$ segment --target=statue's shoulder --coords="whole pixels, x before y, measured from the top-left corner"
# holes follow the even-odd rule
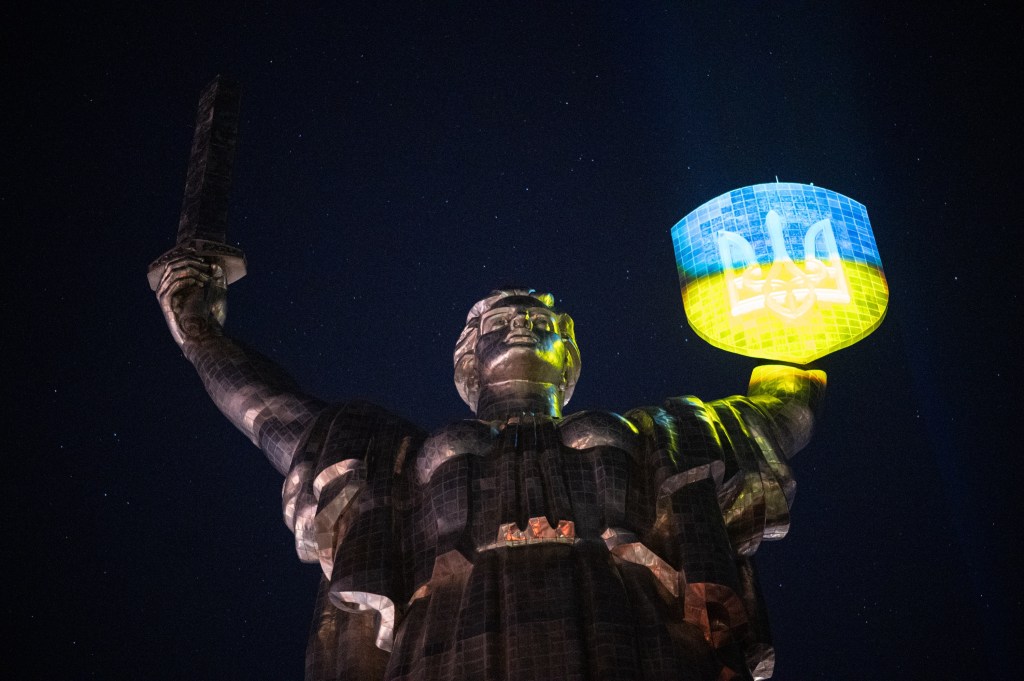
[[[680,452],[687,452],[692,455],[711,456],[720,448],[719,437],[719,419],[713,407],[714,403],[707,403],[694,396],[681,396],[666,399],[661,405],[640,407],[626,412],[626,418],[639,429],[641,437],[652,442],[654,450],[671,452],[671,456],[677,460]]]
[[[447,460],[458,455],[472,453],[483,453],[488,451],[498,431],[491,422],[474,419],[465,419],[445,425],[426,438],[416,459],[415,468],[417,480],[422,483],[428,481],[436,469]]]
[[[426,434],[419,426],[372,402],[359,399],[352,399],[329,406],[317,419],[311,430],[321,430],[323,440],[330,450],[334,446],[350,446],[356,442],[370,438],[381,439],[412,437],[422,439]]]
[[[404,418],[375,403],[363,400],[351,400],[333,404],[326,408],[320,416],[320,420],[327,427],[336,432],[350,432],[371,433],[380,429],[399,429],[405,431],[420,431],[418,427]]]
[[[414,424],[383,407],[367,401],[352,400],[328,406],[319,416],[307,435],[304,446],[305,453],[303,459],[317,461],[317,467],[321,470],[345,459],[383,460],[393,458],[408,449],[417,447],[426,434]]]
[[[599,446],[609,446],[628,451],[633,451],[637,445],[639,436],[636,426],[624,417],[613,412],[593,410],[574,413],[562,419],[557,426],[561,441],[565,446],[581,450]]]
[[[625,417],[632,423],[636,425],[642,433],[658,430],[686,428],[695,421],[705,422],[710,418],[712,413],[708,404],[696,397],[688,395],[668,398],[659,406],[644,406],[633,409],[626,413]]]

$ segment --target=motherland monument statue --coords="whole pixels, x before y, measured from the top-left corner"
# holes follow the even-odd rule
[[[230,129],[237,119],[237,91],[218,79],[201,104],[178,245],[152,265],[151,280],[172,336],[195,368],[218,409],[257,446],[283,478],[283,508],[300,560],[319,564],[323,572],[306,659],[307,680],[361,679],[412,680],[712,680],[768,678],[775,658],[751,557],[763,540],[785,536],[795,487],[788,462],[808,442],[825,387],[825,373],[778,363],[755,368],[746,395],[706,402],[687,395],[619,414],[603,411],[563,412],[580,377],[581,357],[571,316],[555,307],[553,296],[526,288],[498,288],[472,306],[454,350],[455,388],[474,414],[428,432],[375,404],[358,401],[331,404],[306,393],[276,364],[225,333],[226,284],[245,272],[241,253],[225,244],[226,188],[234,142]]]

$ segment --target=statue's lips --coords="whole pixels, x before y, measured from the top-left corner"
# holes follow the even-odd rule
[[[506,337],[504,343],[507,345],[523,345],[534,346],[538,343],[538,339],[533,334],[517,334]]]

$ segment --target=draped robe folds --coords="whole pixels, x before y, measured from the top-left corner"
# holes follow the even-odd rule
[[[381,408],[364,402],[345,403],[322,412],[296,457],[284,485],[284,511],[302,560],[321,563],[324,574],[307,653],[306,678],[312,681],[340,679],[432,680],[633,679],[647,680],[768,678],[775,659],[750,557],[762,540],[785,536],[795,484],[785,461],[806,443],[824,384],[824,374],[774,366],[756,369],[749,394],[706,403],[688,396],[626,413],[582,412],[560,419],[524,414],[499,423],[471,420],[454,423],[430,436]]]

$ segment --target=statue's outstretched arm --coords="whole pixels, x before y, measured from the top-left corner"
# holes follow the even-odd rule
[[[272,361],[223,334],[223,326],[226,310],[226,284],[220,267],[193,256],[187,256],[169,263],[157,291],[157,296],[172,335],[199,374],[207,391],[220,411],[255,444],[261,448],[275,468],[283,474],[287,473],[294,454],[303,437],[325,405],[320,400],[302,393],[291,377]]]
[[[806,370],[784,365],[763,365],[755,368],[751,376],[747,397],[776,425],[775,433],[784,456],[788,459],[805,447],[812,435],[815,419],[822,405],[826,384],[826,373],[819,370]]]

